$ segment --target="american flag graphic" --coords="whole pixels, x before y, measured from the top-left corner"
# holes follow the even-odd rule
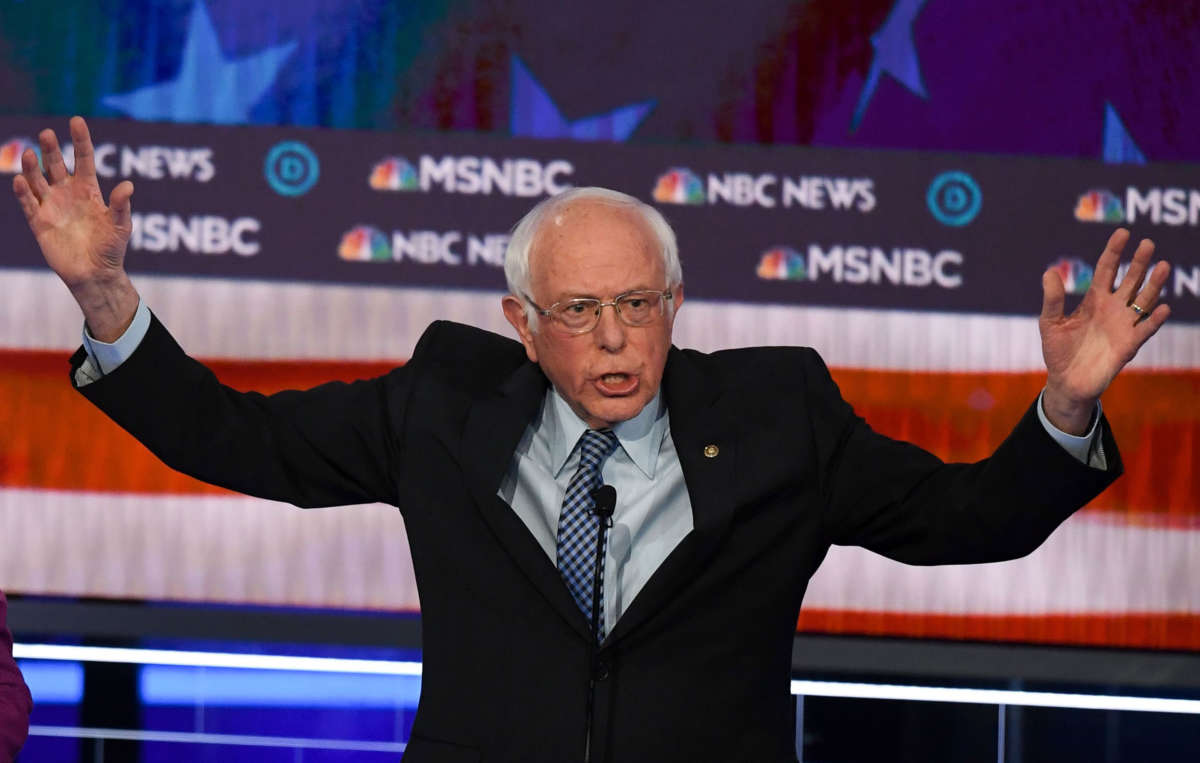
[[[0,586],[15,593],[418,611],[419,602],[400,513],[384,506],[305,510],[233,494],[172,472],[70,388],[66,358],[78,345],[82,318],[67,291],[48,270],[0,269],[0,452]],[[1200,650],[1200,371],[1200,326],[1168,323],[1109,389],[1102,401],[1126,463],[1126,475],[1027,558],[1001,564],[923,568],[903,566],[860,549],[835,547],[812,581],[798,625],[800,630]],[[1036,320],[1030,317],[687,301],[676,322],[675,344],[706,350],[749,345],[810,345],[820,350],[846,397],[877,430],[921,444],[949,461],[984,458],[1005,436],[1045,382]],[[446,317],[510,335],[495,292],[243,280],[184,276],[134,276],[141,295],[191,355],[207,362],[227,385],[266,392],[376,375],[403,361],[430,320]]]

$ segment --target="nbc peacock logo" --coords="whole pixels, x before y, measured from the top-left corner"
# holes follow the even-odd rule
[[[419,178],[414,168],[405,158],[398,156],[390,156],[375,164],[369,177],[369,184],[372,189],[382,191],[410,191],[419,189]]]
[[[808,280],[805,258],[793,248],[785,246],[776,246],[768,249],[762,253],[756,271],[758,278],[765,280],[793,280],[797,281]]]
[[[338,255],[342,260],[358,262],[380,262],[392,260],[392,253],[387,236],[380,230],[370,226],[359,225],[342,235],[338,250]]]
[[[703,184],[699,177],[689,169],[681,167],[676,167],[670,169],[658,177],[653,193],[654,200],[661,203],[696,205],[704,204],[706,200]]]
[[[1110,191],[1103,189],[1090,189],[1079,197],[1074,212],[1076,220],[1083,222],[1120,223],[1125,221],[1125,214],[1120,199]]]
[[[30,140],[21,138],[13,138],[0,145],[0,173],[13,174],[21,172],[21,156],[27,148],[33,149],[38,155],[40,162],[40,152],[38,146]]]
[[[1091,284],[1094,272],[1092,267],[1079,258],[1067,258],[1063,257],[1052,264],[1049,269],[1056,271],[1062,279],[1066,293],[1076,295],[1082,295],[1086,293]]]

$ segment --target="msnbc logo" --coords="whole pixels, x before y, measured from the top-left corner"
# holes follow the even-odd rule
[[[353,228],[342,236],[338,251],[339,257],[344,260],[361,262],[368,261],[390,261],[392,257],[391,248],[386,235],[375,227],[361,225]]]
[[[369,179],[369,184],[372,189],[383,191],[410,191],[419,189],[420,185],[417,173],[411,164],[404,157],[392,156],[384,159],[373,166]]]
[[[1063,282],[1067,294],[1082,295],[1086,293],[1091,284],[1093,276],[1093,268],[1079,258],[1061,258],[1048,268],[1058,273]]]
[[[900,247],[886,248],[878,246],[835,244],[824,246],[814,243],[801,250],[782,245],[772,246],[760,255],[755,275],[760,279],[810,282],[825,281],[841,284],[890,284],[907,287],[936,287],[950,289],[961,288],[963,281],[961,270],[964,260],[962,253],[952,250],[942,250],[935,253],[917,247]]]
[[[795,250],[786,246],[776,246],[765,251],[761,256],[756,271],[758,278],[766,280],[808,280],[805,258]]]
[[[658,177],[653,193],[654,200],[661,203],[703,205],[706,200],[704,188],[700,178],[687,168],[676,167],[669,170]]]
[[[17,173],[21,171],[21,157],[26,148],[31,148],[40,156],[40,152],[36,144],[26,139],[16,138],[9,140],[0,146],[0,173]]]
[[[1078,200],[1074,213],[1077,220],[1084,222],[1119,223],[1124,222],[1125,216],[1120,199],[1108,190],[1098,189],[1092,189],[1081,195]]]

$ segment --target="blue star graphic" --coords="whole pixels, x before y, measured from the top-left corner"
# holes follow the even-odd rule
[[[1106,102],[1103,132],[1102,160],[1108,163],[1122,163],[1145,164],[1147,159],[1125,127],[1119,114],[1111,104]]]
[[[295,41],[235,60],[227,59],[221,51],[216,31],[203,3],[198,0],[192,9],[179,72],[176,79],[140,88],[127,93],[106,96],[101,100],[104,105],[138,119],[229,124],[249,121],[250,110],[261,98],[274,81],[283,63],[297,46]]]
[[[851,131],[856,130],[878,86],[882,74],[888,74],[913,93],[923,98],[927,96],[912,35],[912,27],[926,0],[897,0],[884,24],[870,39],[876,51],[852,118]]]
[[[544,138],[567,138],[582,141],[623,141],[628,139],[656,104],[651,100],[618,108],[608,112],[570,121],[564,117],[545,90],[535,79],[520,59],[514,55],[511,61],[510,129],[513,136]]]

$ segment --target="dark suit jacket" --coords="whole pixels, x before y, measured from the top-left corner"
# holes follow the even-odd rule
[[[12,637],[6,625],[7,602],[4,594],[0,591],[0,762],[13,760],[27,738],[32,702],[30,693],[12,656]]]
[[[1081,466],[1046,434],[1031,409],[990,459],[973,465],[946,465],[920,448],[876,435],[844,402],[819,357],[811,349],[777,348],[703,353],[671,349],[662,385],[692,506],[695,526],[646,584],[604,641],[596,687],[592,761],[793,761],[790,661],[795,622],[808,580],[832,543],[862,545],[904,562],[926,564],[994,561],[1022,556],[1035,548],[1063,519],[1109,484],[1120,469],[1117,448],[1105,428],[1108,473]],[[581,761],[589,674],[589,627],[547,556],[497,491],[518,441],[542,401],[548,382],[517,343],[467,326],[437,322],[425,332],[408,364],[376,379],[267,396],[224,389],[204,367],[187,358],[156,319],[138,351],[116,371],[80,391],[174,468],[245,493],[310,507],[380,501],[397,505],[404,515],[421,596],[424,655],[422,694],[406,761]]]

